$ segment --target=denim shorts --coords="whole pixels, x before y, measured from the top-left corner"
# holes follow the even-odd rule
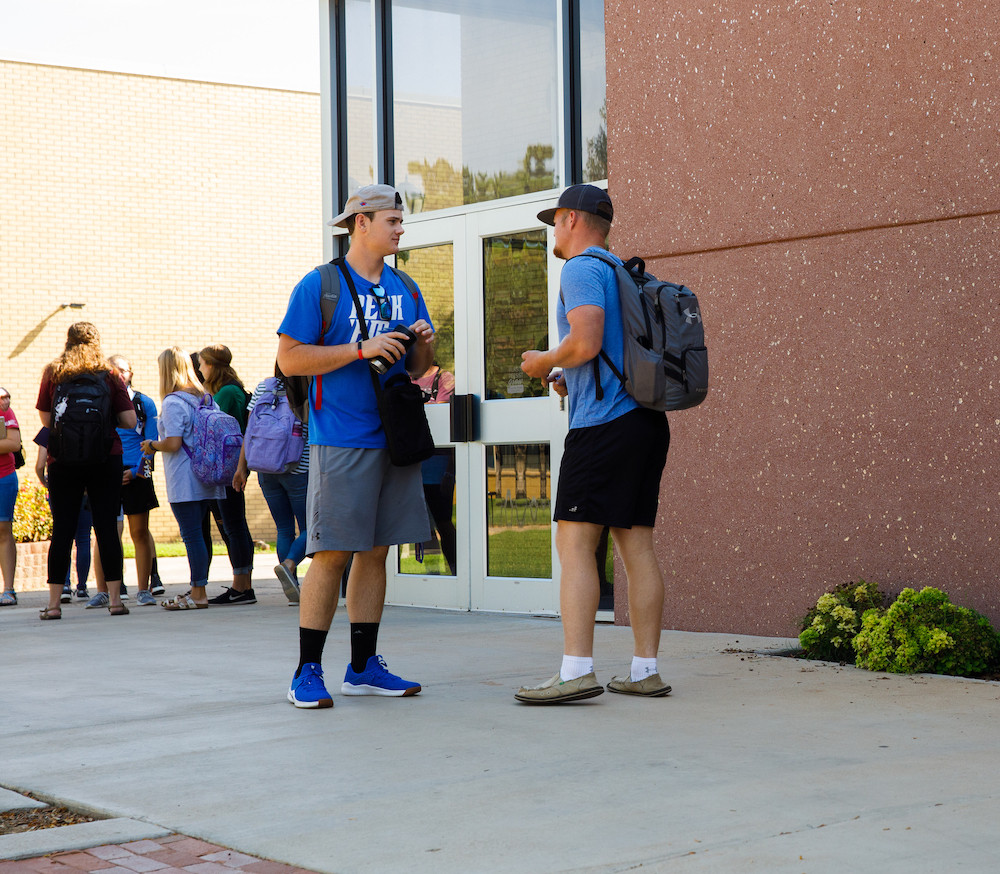
[[[0,522],[11,522],[13,518],[14,509],[17,497],[18,489],[18,477],[15,471],[0,479]]]

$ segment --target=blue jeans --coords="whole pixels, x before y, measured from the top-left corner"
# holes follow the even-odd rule
[[[202,522],[209,509],[207,500],[170,503],[171,509],[178,523],[182,539],[185,545],[190,570],[191,586],[206,586],[208,579],[209,553],[202,534]]]
[[[259,484],[277,529],[277,554],[279,561],[291,560],[296,566],[304,559],[306,546],[306,500],[308,485],[308,473],[293,473],[271,474],[258,472]],[[296,537],[296,521],[299,533]]]

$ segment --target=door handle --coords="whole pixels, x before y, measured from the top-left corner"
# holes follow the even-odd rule
[[[450,441],[454,443],[471,442],[478,440],[478,428],[479,424],[478,407],[479,400],[477,396],[470,394],[465,395],[453,395],[450,401]]]

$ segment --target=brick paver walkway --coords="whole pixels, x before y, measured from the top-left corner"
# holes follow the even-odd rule
[[[56,853],[34,859],[0,862],[0,874],[80,874],[84,872],[99,872],[103,874],[144,874],[149,871],[158,874],[232,874],[239,871],[248,874],[315,874],[304,869],[264,860],[181,835],[173,834],[162,838],[101,846],[85,850]]]

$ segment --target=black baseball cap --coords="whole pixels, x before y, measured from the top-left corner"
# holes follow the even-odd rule
[[[555,208],[544,210],[537,215],[537,219],[550,226],[555,226],[555,211],[562,208],[592,213],[611,222],[613,218],[613,204],[607,192],[595,186],[587,184],[578,184],[569,187],[563,191]]]

